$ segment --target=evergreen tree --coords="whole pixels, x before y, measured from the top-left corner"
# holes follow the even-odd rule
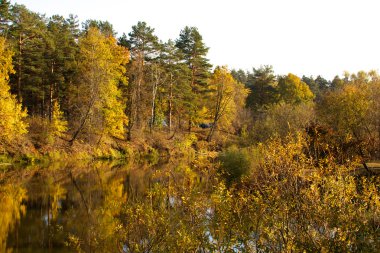
[[[69,18],[66,19],[66,20],[69,25],[69,29],[71,33],[75,40],[76,42],[80,35],[80,31],[78,17],[76,15],[70,14],[69,13]]]
[[[189,130],[191,130],[193,123],[200,118],[202,109],[205,108],[205,102],[203,99],[207,97],[205,95],[208,91],[208,83],[207,83],[211,66],[208,59],[206,57],[209,48],[205,46],[202,37],[198,31],[198,29],[194,27],[188,27],[186,26],[180,33],[179,37],[176,42],[176,46],[179,48],[183,55],[184,61],[187,65],[190,71],[189,79],[193,94],[193,99],[192,103],[193,109],[189,116]]]
[[[8,32],[10,20],[11,18],[10,7],[10,2],[7,0],[2,0],[0,3],[0,35],[6,37]]]
[[[69,92],[68,87],[70,83],[73,83],[77,70],[77,61],[79,48],[75,40],[75,35],[72,31],[70,22],[61,16],[54,15],[50,18],[47,26],[48,30],[49,47],[47,49],[46,55],[50,69],[49,73],[47,76],[47,81],[49,86],[49,90],[47,98],[49,102],[49,119],[51,120],[53,104],[55,104],[52,102],[58,100],[58,104],[62,106],[63,111],[68,112],[68,100]]]
[[[247,100],[246,105],[250,108],[255,112],[277,102],[278,98],[276,88],[277,83],[272,66],[262,66],[259,68],[253,68],[253,73],[249,73],[247,77],[247,86],[250,90]]]
[[[128,124],[128,139],[132,139],[132,130],[134,126],[143,127],[143,122],[147,122],[150,115],[148,114],[150,106],[150,88],[148,82],[148,74],[150,65],[159,55],[159,45],[157,36],[154,35],[154,29],[150,27],[144,22],[138,22],[138,24],[132,27],[132,31],[128,34],[129,38],[127,40],[125,35],[118,42],[129,48],[131,56],[131,61],[128,69],[129,84],[127,92],[127,115],[129,119]]]
[[[103,21],[90,19],[91,20],[87,20],[81,25],[83,26],[83,30],[85,33],[91,28],[96,28],[100,30],[106,37],[111,37],[109,36],[115,37],[116,35],[116,33],[113,28],[113,25],[107,21]]]
[[[166,71],[167,79],[165,90],[167,99],[167,120],[168,124],[169,132],[172,130],[175,119],[176,120],[178,129],[182,127],[182,120],[186,118],[186,115],[190,114],[192,108],[191,103],[193,95],[190,82],[190,70],[187,66],[187,64],[183,62],[183,55],[181,51],[177,48],[172,40],[170,40],[164,44],[164,50],[162,56],[164,67]]]
[[[246,72],[245,72],[241,69],[237,70],[233,69],[232,71],[231,69],[231,74],[234,78],[236,80],[241,83],[245,84],[246,86],[248,76]]]
[[[14,46],[15,56],[14,54],[15,74],[11,79],[12,90],[18,95],[18,98],[23,100],[23,103],[28,109],[31,114],[39,114],[45,116],[47,105],[46,94],[49,94],[49,89],[46,74],[49,73],[51,62],[45,54],[48,46],[49,48],[49,42],[47,38],[47,28],[44,19],[36,13],[29,11],[25,6],[16,4],[11,8],[12,20],[9,32],[9,37],[11,42]]]
[[[312,76],[310,77],[303,76],[301,80],[307,84],[312,92],[314,93],[318,101],[319,99],[320,101],[321,94],[322,92],[327,90],[330,86],[330,83],[325,79],[319,75],[314,79]]]

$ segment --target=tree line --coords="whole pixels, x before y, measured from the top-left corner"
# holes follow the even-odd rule
[[[167,128],[170,133],[176,129],[190,129],[204,121],[213,121],[213,130],[224,115],[233,113],[231,107],[242,106],[247,92],[244,86],[233,79],[228,69],[220,66],[211,73],[211,65],[206,57],[209,48],[205,45],[197,28],[193,27],[186,27],[181,31],[178,39],[165,42],[160,41],[152,28],[144,22],[139,22],[133,26],[131,32],[116,39],[112,24],[106,21],[86,20],[80,29],[77,17],[71,14],[68,19],[57,15],[49,17],[32,12],[22,5],[11,5],[7,0],[1,3],[1,34],[4,45],[3,52],[13,57],[7,57],[7,62],[13,66],[12,71],[4,72],[2,78],[8,82],[12,94],[27,112],[30,117],[37,117],[53,122],[57,116],[72,134],[71,142],[79,137],[92,142],[105,136],[131,139],[135,129],[148,129]],[[57,127],[57,131],[67,131],[66,127]]]
[[[219,132],[241,137],[241,143],[251,144],[261,142],[275,136],[282,137],[301,130],[316,139],[316,156],[345,149],[345,154],[360,153],[362,157],[377,157],[380,143],[379,100],[379,75],[375,71],[353,74],[345,73],[342,79],[337,75],[331,82],[322,77],[299,77],[291,73],[281,76],[275,74],[272,66],[262,66],[251,71],[231,70],[224,66],[213,67],[207,57],[208,49],[196,27],[186,27],[181,30],[177,39],[163,42],[155,34],[155,30],[144,22],[139,22],[131,28],[130,32],[117,38],[112,25],[108,21],[86,20],[81,27],[76,16],[71,15],[67,18],[57,15],[49,17],[29,11],[25,6],[2,1],[0,6],[1,62],[1,110],[1,139],[7,142],[28,131],[46,132],[52,139],[64,136],[71,144],[80,139],[91,144],[101,143],[110,138],[132,140],[134,135],[147,134],[157,131],[166,131],[171,135],[181,131],[193,132],[201,126],[208,129],[205,139],[211,141]],[[321,142],[332,142],[324,151]]]

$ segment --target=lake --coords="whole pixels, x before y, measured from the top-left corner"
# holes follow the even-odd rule
[[[59,253],[80,252],[118,252],[122,253],[153,252],[283,252],[288,250],[314,252],[326,250],[330,252],[377,252],[380,247],[379,232],[380,217],[379,176],[352,175],[342,168],[342,172],[333,174],[314,169],[304,177],[303,164],[297,160],[289,159],[287,166],[267,166],[268,162],[253,169],[250,175],[229,187],[223,180],[212,160],[199,157],[192,161],[182,158],[158,163],[146,161],[139,163],[97,161],[93,162],[71,161],[44,166],[4,167],[0,170],[0,252],[55,252]]]
[[[123,209],[130,203],[137,203],[141,200],[147,199],[147,192],[158,185],[164,185],[167,189],[170,179],[184,182],[183,171],[179,171],[181,167],[185,170],[189,170],[188,166],[168,163],[158,165],[140,164],[129,164],[105,162],[98,162],[88,163],[74,162],[65,164],[55,163],[43,168],[33,167],[3,170],[0,177],[1,216],[0,221],[0,252],[76,252],[82,250],[86,252],[128,252],[123,239],[117,236],[119,227],[127,220],[122,217],[128,212]],[[193,184],[203,185],[202,189],[206,187],[199,176],[194,174],[190,176]],[[165,205],[172,205],[176,201],[174,195],[169,198],[164,197],[163,200],[170,199]]]

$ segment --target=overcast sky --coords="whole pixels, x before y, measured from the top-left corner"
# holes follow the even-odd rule
[[[342,75],[344,71],[355,72],[362,70],[380,70],[380,1],[376,0],[186,0],[106,0],[13,0],[12,3],[24,4],[28,9],[50,16],[54,14],[59,14],[66,17],[71,13],[76,14],[81,22],[87,19],[107,20],[112,23],[119,36],[130,31],[132,26],[139,21],[145,21],[154,28],[157,36],[164,41],[177,38],[181,29],[186,26],[197,26],[206,44],[210,48],[208,57],[213,65],[226,65],[230,68],[241,68],[245,70],[250,70],[261,65],[273,65],[276,74],[286,74],[291,72],[300,76],[305,75],[322,75],[328,79],[332,79],[336,74]]]

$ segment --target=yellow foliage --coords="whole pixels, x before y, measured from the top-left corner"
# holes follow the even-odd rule
[[[10,141],[16,136],[21,135],[27,132],[27,124],[22,120],[27,116],[27,112],[21,108],[21,104],[17,100],[15,96],[10,94],[10,88],[8,84],[9,74],[14,73],[12,65],[12,57],[13,53],[7,48],[6,42],[4,38],[0,37],[0,120],[0,140]]]
[[[60,109],[60,107],[57,101],[54,101],[53,106],[52,115],[51,126],[52,134],[59,137],[62,136],[63,133],[67,131],[68,128],[67,127],[68,123],[67,122],[64,118],[63,113]]]
[[[25,215],[26,211],[26,206],[21,203],[27,198],[26,191],[24,188],[10,184],[4,186],[0,186],[0,247],[0,252],[6,251],[6,244],[8,233],[14,229],[14,228],[20,220],[22,215]]]
[[[339,89],[332,91],[325,95],[325,96],[319,108],[320,117],[333,127],[345,134],[352,131],[356,131],[366,122],[366,118],[371,104],[368,94],[369,90],[367,85],[362,85],[348,84]]]
[[[126,70],[125,66],[129,59],[129,54],[128,50],[118,45],[116,39],[111,36],[106,37],[97,28],[90,28],[85,37],[82,38],[79,43],[81,59],[79,63],[80,82],[76,92],[80,95],[75,97],[75,101],[80,107],[80,112],[82,118],[88,118],[87,123],[87,132],[102,135],[108,135],[123,138],[124,134],[124,126],[128,120],[124,112],[125,107],[120,89],[118,88],[119,84],[127,85],[127,81],[125,75]]]
[[[314,97],[314,95],[307,84],[303,82],[300,78],[293,74],[289,73],[288,75],[280,79],[278,84],[278,88],[280,93],[281,99],[287,103],[295,103],[295,104],[312,100]]]
[[[210,110],[212,119],[216,122],[213,122],[218,125],[223,129],[228,131],[232,124],[236,119],[237,113],[240,109],[244,107],[246,97],[248,96],[249,90],[244,87],[244,85],[236,81],[226,67],[217,67],[214,72],[210,79],[210,83],[211,97],[210,102],[211,110]]]

